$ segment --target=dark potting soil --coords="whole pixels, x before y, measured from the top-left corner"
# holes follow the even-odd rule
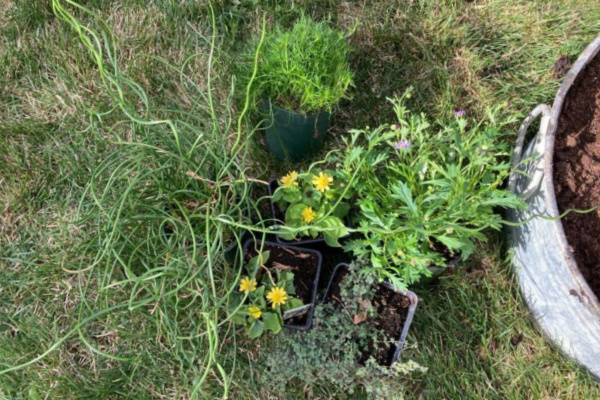
[[[568,209],[587,209],[600,205],[600,55],[593,59],[578,77],[567,94],[558,123],[554,156],[554,178],[557,201],[561,213]],[[595,294],[600,297],[600,209],[587,214],[569,213],[562,221],[567,240],[580,270]]]
[[[294,285],[296,292],[294,296],[300,299],[304,304],[308,304],[312,302],[315,277],[317,272],[318,260],[317,254],[310,252],[305,252],[278,246],[269,245],[265,243],[263,247],[263,251],[270,251],[270,256],[265,266],[269,269],[273,269],[277,268],[289,270],[294,273]],[[302,325],[306,323],[307,314],[299,317],[295,317],[285,321],[285,323],[296,325]],[[245,256],[246,262],[257,255],[255,248],[250,246]]]
[[[364,362],[372,355],[380,365],[390,365],[392,361],[397,345],[399,338],[405,323],[410,305],[410,301],[408,297],[402,295],[383,285],[379,285],[378,289],[373,299],[372,303],[376,310],[377,315],[371,323],[378,329],[383,331],[389,340],[385,345],[375,346],[371,346],[368,352],[364,352],[360,361]]]
[[[376,313],[376,317],[361,323],[367,323],[381,331],[383,331],[388,339],[385,344],[381,344],[375,345],[371,343],[361,356],[359,362],[363,365],[371,356],[376,360],[378,364],[387,366],[391,365],[400,335],[404,327],[408,314],[408,310],[411,304],[409,298],[396,292],[382,284],[380,284],[372,300],[372,305],[375,309]],[[341,303],[341,290],[340,286],[348,272],[348,271],[341,268],[332,283],[328,299],[336,302]]]

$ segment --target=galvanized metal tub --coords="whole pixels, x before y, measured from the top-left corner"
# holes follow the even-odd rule
[[[509,227],[509,247],[522,294],[536,326],[548,340],[566,356],[578,363],[592,374],[595,379],[600,380],[600,303],[584,279],[569,248],[561,221],[544,219],[538,215],[554,217],[559,215],[553,183],[553,162],[555,138],[558,122],[566,95],[577,77],[585,67],[600,52],[600,35],[582,53],[565,78],[556,96],[553,106],[540,105],[528,116],[519,131],[515,153],[515,163],[524,174],[514,173],[509,182],[510,188],[526,200],[528,207],[524,212],[510,210],[507,214],[507,220],[522,224],[515,227]],[[538,134],[522,153],[525,134],[530,123],[541,114],[542,118]]]

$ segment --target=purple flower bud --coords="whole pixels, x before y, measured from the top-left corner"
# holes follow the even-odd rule
[[[409,141],[403,140],[401,140],[395,144],[395,148],[398,149],[406,150],[410,149],[411,146]]]
[[[457,116],[462,116],[466,115],[466,111],[461,109],[462,110],[458,110],[454,112],[454,115]]]

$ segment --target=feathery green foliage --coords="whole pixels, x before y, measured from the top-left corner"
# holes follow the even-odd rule
[[[256,105],[263,98],[269,99],[277,106],[302,113],[328,111],[343,97],[352,81],[352,76],[348,64],[348,57],[350,50],[345,33],[332,27],[326,22],[317,22],[303,14],[290,31],[278,26],[266,35],[259,51],[257,48],[258,39],[248,49],[240,65],[240,77],[244,83],[251,74],[253,55],[259,52],[259,67],[252,93]]]

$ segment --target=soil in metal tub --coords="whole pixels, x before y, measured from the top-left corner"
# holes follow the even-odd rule
[[[600,205],[600,55],[597,55],[579,75],[567,94],[557,127],[554,157],[554,178],[557,201],[561,213],[568,209],[587,209]],[[569,213],[562,221],[567,240],[580,270],[595,294],[600,298],[600,209],[587,214]]]

